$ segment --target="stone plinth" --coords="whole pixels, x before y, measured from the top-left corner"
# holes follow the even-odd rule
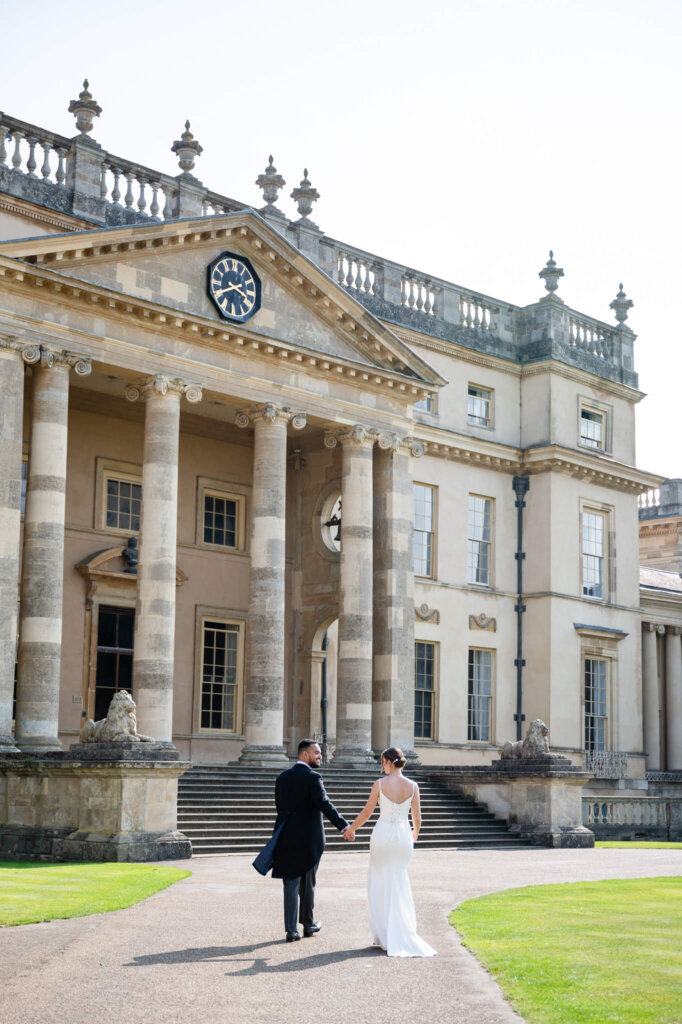
[[[177,779],[190,767],[190,763],[172,759],[172,751],[156,750],[156,760],[144,760],[151,752],[140,749],[158,744],[88,744],[72,748],[69,752],[36,759],[12,755],[0,759],[0,857],[11,859],[122,861],[150,861],[191,857],[191,843],[177,828]],[[89,749],[97,746],[116,749],[99,751],[100,759],[94,760]]]
[[[560,755],[550,754],[539,758],[514,758],[496,761],[491,766],[459,767],[437,770],[429,775],[449,788],[463,793],[480,803],[486,804],[491,812],[505,819],[521,835],[535,845],[567,848],[594,847],[594,833],[582,825],[582,789],[592,776],[573,765],[569,759]]]

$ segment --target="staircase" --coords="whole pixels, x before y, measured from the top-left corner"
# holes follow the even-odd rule
[[[257,853],[271,835],[275,819],[274,786],[279,770],[216,765],[192,767],[179,781],[178,808],[178,829],[191,840],[194,856],[236,853]],[[518,848],[529,844],[510,831],[505,823],[468,798],[455,794],[440,784],[429,781],[425,768],[411,769],[410,774],[419,784],[423,819],[418,846],[435,849]],[[351,822],[364,805],[373,783],[378,776],[378,770],[353,770],[325,767],[320,770],[329,798],[345,818]],[[325,819],[327,850],[368,850],[372,824],[378,815],[378,808],[371,819],[357,834],[355,844],[348,844],[339,832]]]

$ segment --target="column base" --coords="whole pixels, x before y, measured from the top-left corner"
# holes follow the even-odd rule
[[[532,845],[553,848],[594,848],[595,838],[593,831],[583,826],[572,827],[568,826],[540,826],[536,827],[512,826],[511,831],[516,832],[529,841]]]
[[[286,768],[291,764],[283,746],[273,745],[262,745],[248,744],[242,750],[241,754],[236,763],[239,765],[247,765],[265,767],[277,767]]]
[[[63,746],[57,737],[38,737],[16,737],[15,744],[21,753],[34,754],[40,754],[51,751],[63,751]]]
[[[330,763],[332,767],[337,767],[357,769],[376,768],[377,762],[374,752],[370,749],[362,747],[348,747],[336,749]]]

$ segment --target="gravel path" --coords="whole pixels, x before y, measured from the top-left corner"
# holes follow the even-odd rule
[[[126,911],[0,930],[0,1020],[5,1024],[277,1024],[347,1024],[433,1024],[440,1021],[461,1024],[505,1024],[522,1019],[510,1009],[496,984],[462,945],[446,919],[450,909],[467,898],[515,886],[596,879],[682,875],[682,850],[558,850],[442,852],[418,849],[411,868],[420,933],[440,954],[434,959],[398,960],[368,947],[365,888],[368,854],[355,852],[326,854],[318,876],[316,915],[324,925],[318,936],[289,945],[283,941],[281,883],[259,877],[246,857],[204,858],[177,864],[191,868],[193,876]]]

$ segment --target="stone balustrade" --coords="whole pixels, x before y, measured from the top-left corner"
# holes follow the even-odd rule
[[[584,769],[595,778],[622,779],[626,778],[628,773],[628,757],[626,753],[615,751],[586,751],[584,755]]]
[[[670,803],[667,799],[646,798],[629,798],[583,799],[583,824],[589,828],[597,828],[601,826],[625,827],[629,826],[646,828],[659,827],[667,828],[670,820]]]
[[[632,300],[626,300],[622,291],[611,306],[616,309],[618,326],[610,325],[570,309],[554,294],[563,273],[550,263],[539,276],[550,277],[549,295],[528,307],[517,306],[428,275],[325,236],[308,219],[292,223],[271,204],[260,211],[265,218],[272,217],[277,230],[288,236],[340,285],[378,317],[448,342],[521,363],[552,357],[613,380],[637,387],[632,358],[634,335],[624,323]],[[190,217],[225,215],[245,208],[245,204],[208,189],[190,173],[202,148],[188,130],[172,148],[181,158],[182,173],[172,176],[108,153],[85,133],[70,140],[0,112],[0,191],[97,225],[109,226]]]

